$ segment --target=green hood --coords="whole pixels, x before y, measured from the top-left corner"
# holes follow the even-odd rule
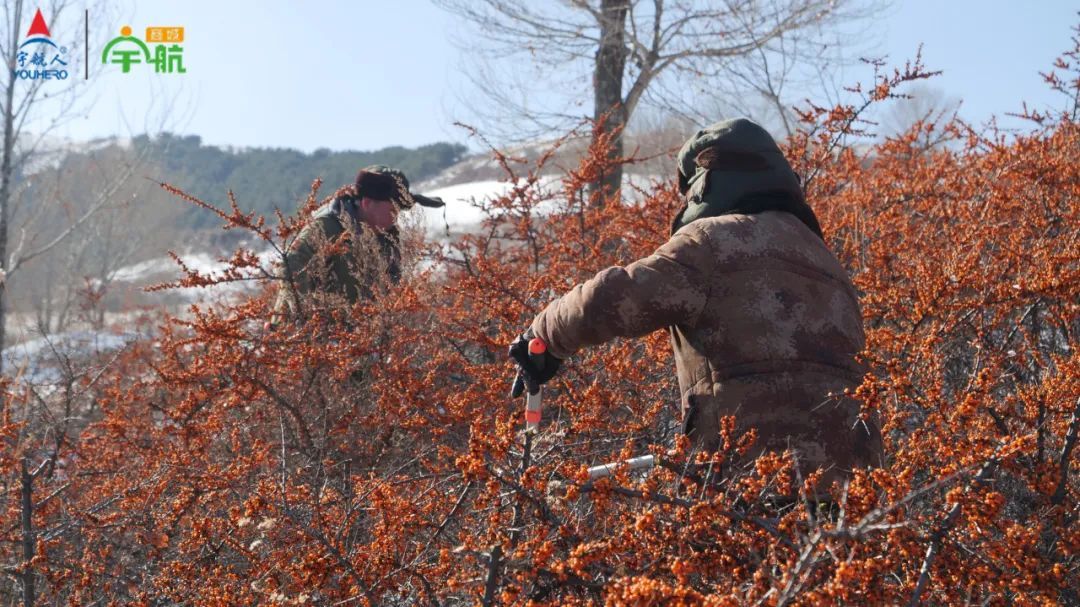
[[[698,219],[733,213],[753,214],[767,210],[782,210],[792,212],[820,236],[821,231],[811,209],[806,204],[799,180],[776,143],[766,130],[750,120],[739,118],[719,122],[700,130],[684,144],[678,155],[678,179],[680,192],[685,196],[686,205],[673,220],[672,233]],[[699,158],[705,150],[709,153]]]

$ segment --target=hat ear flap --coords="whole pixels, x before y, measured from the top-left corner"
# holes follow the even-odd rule
[[[681,170],[677,170],[677,182],[678,188],[680,195],[685,195],[689,187],[689,178],[683,174]]]
[[[672,220],[671,225],[670,233],[675,234],[682,225],[683,218],[689,207],[685,203],[682,208],[676,213]]]

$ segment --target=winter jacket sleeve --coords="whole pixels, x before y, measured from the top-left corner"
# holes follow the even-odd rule
[[[532,331],[548,343],[549,353],[559,358],[566,358],[582,347],[599,344],[617,337],[637,337],[666,326],[695,324],[708,299],[708,287],[714,259],[707,234],[692,224],[679,231],[653,254],[624,267],[608,268],[551,303],[532,322]]]

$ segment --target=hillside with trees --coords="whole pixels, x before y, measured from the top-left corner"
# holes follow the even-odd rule
[[[441,142],[413,148],[394,146],[372,151],[333,151],[323,148],[309,154],[290,149],[252,148],[232,149],[203,144],[198,135],[180,136],[165,133],[152,137],[144,135],[132,139],[132,154],[156,159],[157,173],[152,177],[161,182],[168,183],[205,200],[222,202],[226,191],[232,191],[244,211],[270,215],[276,207],[289,214],[302,203],[316,178],[320,178],[329,190],[351,182],[360,166],[383,164],[400,168],[414,183],[432,177],[462,158],[467,150],[464,145]],[[213,224],[206,214],[193,212],[186,215],[183,227],[204,228]]]

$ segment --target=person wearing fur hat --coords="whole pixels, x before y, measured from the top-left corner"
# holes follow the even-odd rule
[[[282,285],[274,306],[273,321],[278,321],[285,317],[295,318],[302,307],[301,297],[313,293],[326,297],[337,298],[348,305],[363,299],[370,299],[381,286],[398,282],[401,277],[399,235],[396,220],[398,212],[417,204],[428,207],[442,207],[443,200],[412,193],[406,176],[400,171],[383,165],[375,165],[359,170],[354,184],[342,187],[319,208],[291,245],[285,259]]]
[[[819,489],[846,478],[853,469],[881,465],[882,447],[879,427],[844,390],[860,385],[863,371],[855,356],[865,347],[859,298],[843,266],[826,246],[818,220],[806,201],[799,180],[774,140],[762,127],[744,118],[719,122],[697,132],[683,146],[678,157],[677,183],[685,205],[673,220],[670,239],[649,256],[622,267],[610,267],[549,304],[510,347],[510,356],[533,386],[550,380],[565,359],[580,349],[621,337],[639,337],[664,327],[670,332],[680,389],[683,430],[700,450],[715,451],[721,446],[722,418],[734,415],[739,431],[755,429],[758,435],[751,457],[766,451],[795,451],[804,473],[824,469]],[[531,363],[527,344],[535,335],[548,344],[541,367]]]

